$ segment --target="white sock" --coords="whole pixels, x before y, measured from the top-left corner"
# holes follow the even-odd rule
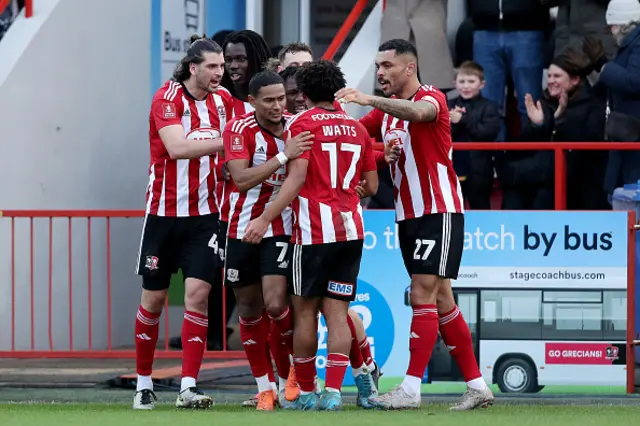
[[[183,377],[181,380],[181,392],[188,388],[195,387],[196,385],[196,379],[191,377]]]
[[[278,377],[279,386],[279,390],[284,391],[287,382],[287,378]]]
[[[374,362],[371,362],[371,363],[367,365],[367,367],[371,373],[375,371],[376,367]]]
[[[334,392],[340,394],[340,390],[333,388],[328,387],[324,389],[328,392]]]
[[[365,367],[364,365],[359,368],[352,368],[353,377],[356,377],[364,373],[364,367]]]
[[[278,389],[275,382],[270,382],[270,385],[271,389],[277,393],[278,391]]]
[[[482,377],[480,377],[467,382],[467,386],[472,389],[477,390],[483,390],[487,388],[488,387],[486,383]]]
[[[421,391],[422,378],[407,375],[404,379],[401,386],[406,393],[412,396],[420,395]]]
[[[315,378],[315,393],[322,393],[322,389],[317,376]]]
[[[151,376],[147,376],[139,375],[138,374],[137,379],[136,391],[140,391],[144,389],[147,389],[153,391],[153,382]]]
[[[268,375],[266,375],[259,377],[255,378],[258,388],[258,393],[265,392],[263,391],[271,390],[271,384],[269,381]]]

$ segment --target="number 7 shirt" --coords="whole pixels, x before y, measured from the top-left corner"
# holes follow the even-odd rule
[[[361,179],[362,173],[376,170],[372,144],[367,130],[356,120],[343,112],[314,107],[295,116],[287,124],[285,128],[293,136],[305,131],[310,131],[314,136],[312,149],[306,152],[299,158],[308,160],[308,166],[306,180],[296,199],[292,203],[294,218],[292,242],[302,245],[331,243],[364,239],[364,224],[359,196],[355,189]]]

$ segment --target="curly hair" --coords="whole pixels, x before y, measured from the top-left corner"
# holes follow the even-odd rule
[[[254,31],[245,29],[233,32],[227,36],[222,48],[225,53],[229,43],[238,44],[243,44],[246,50],[248,62],[248,67],[250,76],[264,70],[264,67],[271,55],[269,47],[263,37]],[[236,96],[234,85],[228,73],[225,72],[222,79],[221,84],[224,87],[234,96]]]
[[[285,82],[291,78],[295,78],[297,73],[301,66],[297,66],[293,65],[295,66],[290,66],[280,72],[279,74]]]
[[[189,79],[191,75],[190,68],[190,64],[201,64],[204,60],[204,53],[222,53],[222,49],[219,44],[205,36],[191,35],[190,44],[186,54],[177,65],[172,76],[175,81],[179,82],[183,82]]]
[[[346,86],[346,80],[344,74],[335,62],[321,59],[307,63],[300,67],[296,74],[296,81],[299,89],[312,103],[327,102],[333,102],[335,93]]]

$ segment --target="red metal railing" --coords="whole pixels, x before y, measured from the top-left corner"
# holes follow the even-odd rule
[[[29,18],[33,16],[33,0],[25,0],[25,17]],[[0,0],[0,15],[4,10],[5,8],[9,6],[11,0]]]
[[[10,271],[11,327],[10,350],[0,351],[0,358],[135,358],[135,351],[131,348],[114,348],[113,337],[112,223],[114,219],[132,219],[144,217],[144,212],[137,210],[5,210],[0,212],[0,217],[10,221]],[[54,267],[59,266],[54,260],[54,222],[66,221],[67,261],[66,267],[67,271],[68,335],[68,344],[65,349],[61,349],[54,344],[53,330],[54,324],[54,314],[57,308],[54,303]],[[48,350],[36,349],[37,344],[35,339],[37,325],[43,323],[36,320],[36,283],[35,274],[36,246],[35,241],[36,233],[34,229],[38,220],[43,220],[48,224],[47,273],[48,299],[47,304]],[[104,262],[106,290],[103,309],[106,307],[106,323],[102,332],[106,336],[104,348],[98,350],[94,346],[94,317],[93,310],[97,303],[94,297],[94,265],[93,251],[93,240],[104,238],[105,257]],[[16,300],[18,282],[16,263],[16,226],[21,220],[28,221],[28,262],[22,262],[28,265],[29,302],[20,307]],[[74,332],[74,302],[78,302],[74,295],[74,291],[86,289],[87,329],[85,349],[78,350],[74,342],[78,336]],[[16,318],[19,312],[20,317],[30,318],[30,329],[29,350],[16,349]],[[164,348],[156,352],[158,358],[181,358],[181,351],[168,350],[170,337],[168,299],[163,313],[164,319]],[[214,313],[223,316],[223,351],[207,351],[204,358],[244,358],[244,351],[228,351],[226,339],[226,306],[222,313]],[[85,221],[86,242],[79,250],[87,250],[84,259],[74,256],[74,234],[82,230],[73,221]],[[74,261],[86,262],[87,273],[85,279],[80,280],[74,270]],[[103,220],[105,231],[102,236],[96,235],[94,223]]]
[[[357,1],[353,8],[338,31],[324,54],[322,58],[328,60],[332,60],[342,45],[357,22],[368,3],[368,0],[357,0]]]

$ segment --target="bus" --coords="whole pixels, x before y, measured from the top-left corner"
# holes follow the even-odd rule
[[[626,352],[627,292],[624,286],[612,286],[605,288],[561,288],[550,280],[540,287],[530,288],[496,285],[479,288],[458,285],[453,281],[455,299],[470,329],[480,369],[486,381],[497,385],[503,393],[536,393],[547,385],[622,386],[626,385]],[[440,335],[428,367],[428,382],[462,380],[461,374]]]

